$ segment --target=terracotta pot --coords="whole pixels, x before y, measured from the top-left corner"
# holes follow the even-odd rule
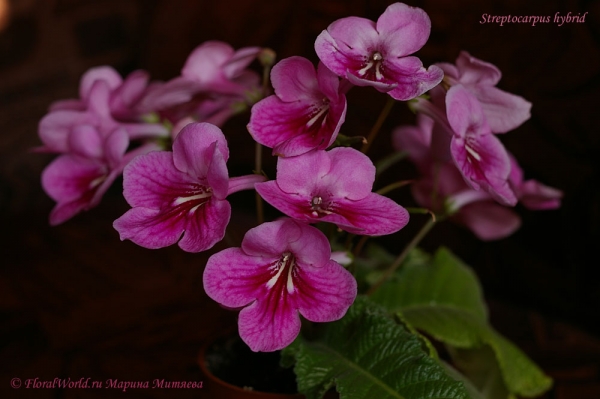
[[[198,361],[201,371],[204,376],[202,394],[212,399],[305,399],[304,395],[296,393],[285,393],[263,392],[250,387],[243,388],[226,381],[216,376],[211,369],[211,358],[214,363],[216,348],[227,345],[236,340],[241,341],[237,335],[237,331],[234,333],[229,333],[208,341],[202,347],[199,353]],[[249,375],[251,370],[259,370],[259,364],[267,354],[256,354],[256,358],[260,360],[255,362],[251,359],[247,359],[239,363],[244,367],[241,369],[247,368]],[[325,399],[335,399],[340,396],[335,392],[328,392]],[[273,386],[278,381],[274,381]],[[289,378],[286,374],[285,379]],[[273,372],[265,372],[268,374]]]

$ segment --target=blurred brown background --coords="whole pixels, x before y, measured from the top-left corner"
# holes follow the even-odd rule
[[[152,251],[120,242],[111,222],[128,208],[121,195],[120,180],[106,195],[99,207],[58,227],[48,227],[47,218],[53,204],[41,189],[39,175],[52,156],[29,153],[29,149],[40,144],[36,125],[53,100],[77,97],[79,77],[90,67],[109,64],[123,74],[139,68],[149,70],[153,79],[167,80],[177,75],[191,49],[207,39],[229,41],[235,48],[256,45],[272,47],[281,58],[300,54],[316,62],[313,46],[315,37],[335,19],[352,15],[376,19],[391,1],[380,0],[220,0],[0,0],[0,380],[0,398],[14,398],[202,397],[202,391],[168,390],[40,390],[10,388],[10,378],[90,378],[94,380],[200,380],[195,357],[205,338],[235,322],[235,314],[221,309],[202,293],[201,274],[208,254],[185,254],[176,247]],[[438,225],[422,245],[431,250],[443,241],[474,268],[482,280],[490,304],[494,326],[515,341],[555,379],[555,388],[544,397],[560,399],[596,399],[600,397],[600,328],[596,325],[600,304],[600,274],[597,253],[600,236],[600,146],[598,99],[600,92],[600,0],[564,1],[421,0],[408,2],[429,12],[433,26],[430,40],[418,54],[426,65],[440,61],[453,62],[462,48],[502,69],[501,89],[521,95],[533,103],[532,118],[520,128],[501,137],[506,145],[515,154],[528,176],[565,191],[564,205],[559,211],[530,212],[517,207],[525,225],[509,239],[481,244],[467,231],[451,225]],[[349,93],[349,113],[342,134],[366,134],[386,99],[373,90],[355,89]],[[250,173],[252,154],[243,116],[223,127],[232,147],[231,175]],[[585,23],[557,24],[481,24],[481,15],[553,15],[588,12]],[[372,149],[381,156],[390,152],[389,131],[398,124],[412,123],[413,117],[403,104],[397,104]],[[240,194],[233,200],[241,211],[233,213],[234,239],[240,239],[246,226],[251,226],[252,195]],[[385,242],[400,248],[425,219],[416,215],[407,229]],[[409,164],[383,175],[387,180],[411,176]],[[398,201],[411,206],[407,193],[398,193]]]

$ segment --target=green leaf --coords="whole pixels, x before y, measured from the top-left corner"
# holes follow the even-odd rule
[[[284,350],[286,356],[294,356],[296,360],[295,370],[299,391],[309,399],[321,398],[328,389],[335,385],[341,399],[442,399],[464,399],[468,398],[463,384],[447,376],[440,364],[423,351],[421,340],[390,318],[384,310],[362,297],[358,298],[342,320],[326,325],[324,336],[314,341],[308,341],[300,338]]]
[[[437,340],[445,343],[457,350],[450,351],[458,356],[455,360],[465,368],[467,374],[478,388],[485,389],[484,397],[488,399],[509,398],[513,395],[530,397],[539,395],[549,388],[553,382],[532,361],[515,346],[493,329],[487,320],[487,313],[480,285],[472,270],[445,248],[440,248],[429,264],[409,263],[405,264],[394,280],[389,281],[373,294],[372,299],[390,310],[401,314],[403,320]],[[491,355],[485,353],[487,349]]]
[[[397,311],[410,306],[420,305],[433,306],[440,304],[446,306],[450,305],[470,312],[478,319],[483,320],[487,319],[487,311],[483,297],[481,288],[476,276],[472,270],[446,248],[441,247],[429,262],[423,262],[423,257],[420,253],[416,256],[407,258],[396,278],[387,283],[374,293],[371,298],[376,302],[381,304],[391,311]]]

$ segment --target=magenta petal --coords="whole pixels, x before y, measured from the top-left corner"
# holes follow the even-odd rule
[[[186,218],[185,231],[183,237],[178,244],[181,249],[187,252],[200,252],[211,248],[224,237],[226,228],[231,216],[231,207],[229,202],[218,200],[213,197],[210,201],[189,212]]]
[[[469,204],[462,208],[453,218],[457,222],[466,226],[481,240],[486,241],[496,240],[504,238],[514,233],[521,226],[521,221],[518,215],[513,211],[503,206],[487,201],[489,202],[477,202]]]
[[[428,39],[431,28],[431,22],[426,12],[420,8],[412,7],[402,3],[392,3],[379,18],[377,22],[377,31],[386,41],[387,57],[402,57],[413,53],[421,49]]]
[[[545,210],[556,209],[560,207],[563,195],[563,191],[545,185],[535,180],[526,180],[519,188],[519,201],[527,208],[531,210]]]
[[[417,70],[411,73],[407,73],[407,71],[402,64],[396,63],[388,69],[390,77],[397,82],[397,86],[388,92],[391,97],[400,101],[405,101],[419,96],[430,90],[439,84],[442,80],[444,75],[442,70],[433,64],[427,69],[421,67]],[[414,57],[404,57],[403,60]]]
[[[92,88],[96,81],[103,81],[107,86],[109,90],[113,90],[119,87],[122,83],[122,79],[119,73],[113,68],[109,66],[99,66],[101,67],[90,68],[82,77],[80,83],[79,94],[81,99],[88,99],[91,94]]]
[[[319,187],[322,179],[329,171],[331,167],[331,159],[326,151],[317,150],[309,152],[300,156],[291,158],[279,158],[277,164],[277,183],[280,189],[287,193],[294,193],[302,195],[304,197],[309,197],[317,186]]]
[[[268,259],[277,258],[288,249],[289,243],[300,239],[303,231],[300,225],[294,223],[287,219],[283,219],[274,222],[264,223],[256,227],[249,230],[246,234],[242,243],[242,249],[247,255],[258,257],[264,257]]]
[[[245,47],[237,50],[233,55],[223,66],[223,71],[224,75],[230,79],[237,78],[251,62],[255,59],[262,49],[259,47]]]
[[[192,123],[185,126],[178,135],[173,145],[173,160],[176,167],[181,171],[198,178],[204,178],[207,174],[210,160],[213,155],[212,143],[217,143],[216,148],[222,153],[225,162],[229,158],[229,153],[226,140],[223,134],[219,128],[213,125],[206,123]]]
[[[282,301],[276,305],[268,301],[257,301],[252,304],[241,311],[238,320],[240,336],[253,351],[261,351],[268,352],[282,349],[292,343],[299,333],[301,325],[299,314],[297,309],[293,308],[288,301]]]
[[[311,104],[302,101],[287,103],[281,101],[277,96],[273,95],[262,100],[253,106],[251,118],[248,129],[254,139],[260,144],[273,149],[273,153],[282,156],[297,156],[316,148],[325,149],[329,143],[333,133],[327,125],[323,129],[321,134],[320,124],[313,125],[314,129],[309,131],[306,124],[310,119]]]
[[[99,183],[98,180],[107,174],[107,169],[101,162],[83,157],[71,155],[62,155],[54,160],[46,167],[42,173],[42,185],[47,194],[53,199],[58,202],[68,202],[80,197],[95,187]]]
[[[272,83],[276,94],[279,99],[285,102],[295,102],[301,100],[315,101],[321,99],[322,95],[318,85],[317,76],[313,64],[305,58],[298,56],[294,56],[282,60],[273,67],[271,74]]]
[[[485,118],[481,104],[473,94],[461,85],[454,85],[448,91],[446,97],[446,105],[448,121],[455,134],[464,138],[468,134],[472,137],[480,135],[487,134],[491,132]]]
[[[118,128],[112,133],[107,137],[104,145],[105,159],[109,166],[113,169],[118,168],[129,145],[129,138],[127,134],[124,129]]]
[[[128,203],[133,207],[143,207],[155,209],[160,209],[170,206],[174,198],[178,196],[178,192],[182,192],[191,191],[196,183],[192,178],[181,173],[173,164],[173,156],[171,152],[163,151],[156,151],[137,157],[130,162],[124,170],[124,196]]]
[[[451,152],[456,165],[464,177],[466,182],[473,188],[477,190],[482,189],[489,192],[496,200],[506,205],[515,205],[517,201],[514,193],[508,183],[508,178],[510,171],[510,161],[508,155],[501,142],[493,134],[486,134],[474,140],[465,141],[461,138],[455,136],[452,140],[451,145]]]
[[[207,41],[194,49],[189,55],[181,72],[182,76],[190,78],[200,83],[206,84],[214,81],[220,79],[221,70],[221,66],[227,62],[231,58],[234,53],[234,49],[227,43],[218,41]]]
[[[102,136],[95,127],[88,125],[79,125],[74,127],[68,137],[68,145],[72,153],[88,158],[92,158],[101,159],[104,154],[104,145]]]
[[[491,86],[495,86],[501,78],[501,72],[497,67],[490,63],[478,59],[472,56],[467,51],[461,51],[456,61],[457,68],[460,72],[460,82],[466,84],[473,84]]]
[[[373,193],[362,199],[355,201],[345,200],[347,201],[340,200],[337,204],[339,214],[344,217],[351,223],[351,227],[345,226],[338,226],[342,229],[352,233],[364,235],[375,236],[386,235],[394,233],[405,227],[409,220],[409,216],[408,211],[389,198]]]
[[[91,125],[95,125],[97,119],[93,116],[86,112],[73,111],[69,110],[62,110],[49,113],[41,119],[38,129],[39,136],[47,150],[57,152],[68,152],[70,149],[68,143],[69,134],[74,126],[87,124]]]
[[[338,197],[354,200],[362,199],[367,196],[371,192],[375,178],[375,167],[369,157],[357,150],[347,147],[338,147],[331,150],[326,153],[330,159],[330,167],[327,175],[321,178],[321,184]],[[351,177],[347,174],[350,169],[352,170]]]
[[[261,197],[271,205],[285,214],[295,219],[302,220],[311,220],[306,215],[310,213],[310,197],[304,196],[297,194],[289,194],[282,191],[275,180],[262,183],[255,184],[255,188]]]
[[[157,249],[172,245],[179,240],[184,231],[185,222],[183,217],[179,215],[167,218],[162,214],[161,210],[140,207],[136,207],[131,209],[119,218],[114,221],[113,226],[118,232],[122,241],[128,239],[145,248],[152,249]]]
[[[491,129],[495,133],[504,133],[514,129],[530,118],[530,112],[532,104],[519,96],[511,94],[494,87],[478,87],[476,90],[477,99],[481,102],[482,108]]]
[[[318,36],[315,42],[315,50],[319,58],[328,68],[339,76],[345,77],[348,70],[360,69],[360,65],[363,61],[364,57],[378,42],[379,36],[375,28],[375,23],[365,18],[353,17],[346,17],[338,20],[334,22]]]
[[[355,299],[357,294],[357,284],[352,274],[338,264],[334,261],[329,261],[323,266],[319,268],[318,273],[312,271],[307,267],[303,266],[298,280],[302,281],[302,295],[298,297],[297,303],[300,314],[310,321],[317,322],[328,322],[342,318]]]
[[[278,261],[281,252],[274,253],[272,259],[265,256],[250,256],[240,248],[228,248],[211,256],[206,265],[203,276],[203,284],[206,294],[211,298],[224,306],[232,308],[238,308],[249,304],[256,299],[259,292],[259,286],[265,282],[255,279],[256,271],[264,267],[270,263]]]

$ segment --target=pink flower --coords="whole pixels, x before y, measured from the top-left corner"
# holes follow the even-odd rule
[[[517,199],[508,183],[511,166],[508,154],[500,140],[491,132],[480,103],[470,92],[461,85],[456,85],[449,90],[446,96],[446,106],[448,122],[454,133],[451,140],[450,149],[453,160],[469,186],[476,190],[482,190],[487,192],[499,202],[506,205],[516,205]]]
[[[352,233],[373,236],[391,234],[403,228],[408,222],[409,217],[407,211],[389,198],[371,192],[375,176],[375,167],[367,156],[352,148],[338,147],[329,151],[317,150],[295,157],[278,159],[276,180],[257,184],[256,189],[265,200],[285,214],[293,218],[311,223],[322,221],[333,223],[342,229]]]
[[[313,322],[327,322],[341,319],[357,296],[357,284],[351,274],[335,261],[330,260],[331,251],[327,237],[317,229],[289,218],[263,224],[247,232],[240,248],[229,248],[211,256],[206,266],[203,278],[204,288],[208,296],[224,306],[231,308],[242,308],[238,320],[240,336],[253,351],[274,351],[284,348],[294,340],[300,331],[300,315]]]
[[[530,118],[531,103],[521,97],[501,90],[495,87],[501,78],[501,71],[495,66],[474,57],[462,50],[456,61],[456,65],[445,63],[437,64],[445,73],[444,81],[450,85],[461,84],[473,93],[482,106],[483,112],[493,133],[504,133],[514,129]]]
[[[180,119],[191,117],[204,122],[209,122],[220,125],[235,113],[234,105],[239,102],[249,102],[249,98],[260,89],[258,74],[246,68],[256,57],[262,48],[256,47],[246,47],[235,51],[229,44],[218,41],[207,41],[193,50],[181,71],[181,76],[164,83],[154,83],[141,102],[141,108],[148,112],[158,112],[173,123],[177,123]]]
[[[253,106],[248,130],[257,142],[273,149],[274,155],[287,156],[296,156],[314,149],[327,149],[335,140],[346,115],[346,96],[339,92],[339,78],[320,63],[316,73],[311,62],[302,57],[295,56],[282,60],[272,68],[271,78],[275,94],[260,101]]]
[[[418,204],[437,213],[451,213],[450,220],[466,227],[470,230],[480,239],[484,241],[497,240],[508,236],[515,232],[521,225],[521,221],[518,215],[513,210],[497,203],[490,194],[484,191],[477,191],[467,185],[463,177],[451,159],[440,159],[436,154],[433,139],[436,135],[432,133],[435,126],[433,120],[423,114],[418,114],[417,121],[417,126],[403,126],[396,129],[393,134],[393,142],[395,149],[407,152],[410,158],[417,166],[421,175],[411,187],[413,196]]]
[[[402,3],[394,3],[389,6],[379,18],[376,23],[370,20],[358,17],[343,18],[334,22],[317,37],[315,44],[316,53],[324,64],[336,74],[347,79],[356,86],[372,86],[382,92],[388,92],[395,100],[407,100],[417,97],[437,85],[443,79],[443,72],[438,66],[431,66],[426,71],[418,57],[408,56],[419,50],[426,42],[430,34],[431,24],[429,17],[422,9],[411,7]]]
[[[231,213],[230,205],[226,198],[228,194],[253,187],[254,183],[265,180],[262,176],[252,175],[229,179],[226,164],[229,154],[226,140],[220,129],[207,123],[192,123],[183,128],[174,142],[172,152],[163,151],[150,153],[137,158],[126,167],[124,173],[124,197],[133,208],[114,222],[114,227],[119,233],[122,240],[129,239],[141,246],[153,249],[171,245],[179,241],[179,248],[189,252],[199,252],[210,248],[223,238]]]
[[[533,179],[524,180],[523,172],[514,156],[509,154],[511,162],[511,171],[509,179],[512,188],[519,199],[520,203],[530,210],[548,210],[560,208],[563,195],[562,191],[552,187],[547,186]]]
[[[42,185],[47,194],[57,202],[50,215],[50,225],[57,225],[64,222],[84,210],[89,210],[97,205],[108,188],[121,173],[126,164],[134,157],[142,152],[151,150],[156,147],[143,146],[132,152],[125,154],[129,142],[127,134],[121,129],[116,130],[105,138],[93,126],[78,126],[70,135],[68,142],[68,153],[60,156],[47,166],[42,174]]]
[[[130,139],[161,136],[167,136],[168,132],[163,125],[151,123],[142,123],[136,120],[130,121],[136,115],[141,118],[132,108],[144,85],[146,80],[142,72],[130,75],[126,81],[122,82],[120,76],[113,70],[107,66],[89,70],[82,78],[80,88],[81,100],[67,100],[56,102],[50,108],[50,112],[39,122],[39,135],[44,145],[39,151],[64,153],[69,151],[68,141],[71,132],[79,127],[84,125],[93,127],[105,138],[118,128],[123,129],[128,135]],[[124,117],[129,119],[119,119]]]

